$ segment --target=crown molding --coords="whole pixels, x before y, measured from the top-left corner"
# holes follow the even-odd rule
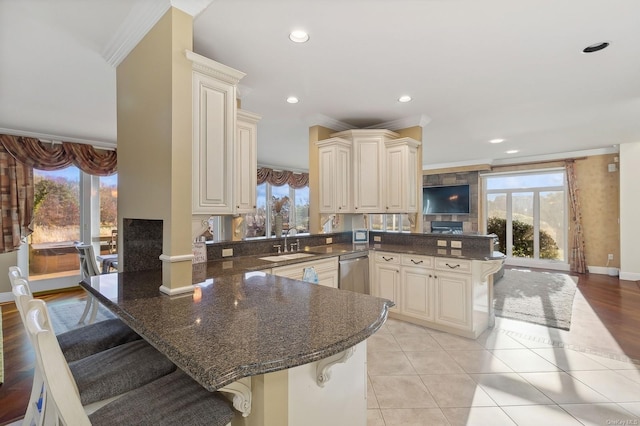
[[[501,159],[481,159],[447,163],[422,164],[422,171],[430,170],[456,168],[480,165],[501,166],[516,165],[526,163],[540,163],[553,161],[557,161],[574,158],[611,154],[619,152],[619,145],[594,149],[573,151],[549,154],[536,155],[532,156],[524,156]]]
[[[52,143],[57,143],[68,142],[86,144],[91,145],[97,148],[108,150],[116,150],[116,143],[109,141],[101,141],[78,138],[35,132],[4,128],[0,128],[0,133],[15,136],[29,137],[37,139],[43,142]]]
[[[416,126],[425,127],[432,119],[428,116],[423,114],[421,115],[411,116],[398,119],[377,124],[372,126],[368,126],[367,129],[381,129],[398,130],[412,127]]]
[[[169,9],[172,6],[170,0],[142,0],[133,4],[130,12],[121,24],[103,50],[102,55],[107,62],[115,68],[119,65],[148,32]]]
[[[332,118],[322,114],[316,114],[310,115],[304,118],[305,123],[309,126],[313,126],[318,125],[328,128],[335,131],[340,131],[356,129],[356,127],[351,125]]]
[[[115,68],[119,65],[167,11],[172,7],[174,7],[194,17],[198,15],[210,5],[213,0],[142,0],[134,3],[130,12],[118,28],[112,38],[107,44],[102,52],[103,58],[111,65]]]
[[[214,0],[171,0],[171,5],[176,8],[179,9],[193,17],[197,16],[209,6]]]

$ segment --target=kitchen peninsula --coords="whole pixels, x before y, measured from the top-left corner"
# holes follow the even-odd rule
[[[386,319],[391,302],[375,297],[333,289],[255,271],[207,277],[205,281],[197,284],[193,293],[176,296],[162,295],[158,289],[162,281],[161,269],[96,276],[81,284],[129,325],[207,389],[231,388],[238,398],[233,405],[246,411],[247,417],[237,417],[233,424],[250,425],[343,424],[366,425],[366,340],[380,328]]]

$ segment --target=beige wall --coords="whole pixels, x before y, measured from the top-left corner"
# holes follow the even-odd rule
[[[618,168],[618,163],[614,161],[618,154],[609,154],[589,157],[575,161],[575,168],[579,191],[579,199],[581,204],[582,220],[585,243],[585,255],[588,266],[606,266],[608,254],[614,254],[614,260],[609,262],[609,267],[620,267],[620,228],[618,222],[620,213],[619,204],[619,196],[620,178]],[[616,171],[608,172],[608,164],[616,164]]]
[[[185,56],[185,50],[192,50],[192,17],[179,10],[171,8],[148,33],[117,69],[118,183],[118,219],[121,230],[123,218],[163,220],[163,256],[177,256],[191,254],[191,146],[192,142],[191,65]],[[163,282],[165,286],[178,287],[191,284],[191,260],[171,264],[163,263]]]
[[[10,282],[8,276],[8,268],[11,266],[18,266],[17,254],[17,250],[13,252],[0,254],[0,271],[3,273],[0,276],[0,293],[11,293],[12,291]],[[11,296],[8,300],[13,300]]]

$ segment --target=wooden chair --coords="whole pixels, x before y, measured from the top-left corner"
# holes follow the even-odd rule
[[[88,279],[92,276],[95,276],[100,274],[94,252],[93,246],[89,244],[76,244],[76,248],[79,253],[81,273],[82,280]],[[87,299],[85,307],[78,323],[82,324],[91,310],[91,315],[89,319],[90,324],[94,323],[96,318],[99,304],[96,298],[87,291]]]
[[[43,376],[48,400],[46,414],[47,422],[60,423],[67,425],[136,425],[140,424],[157,425],[187,424],[192,425],[228,425],[234,416],[229,402],[219,394],[209,392],[180,370],[140,387],[88,414],[87,409],[83,406],[80,389],[75,380],[72,370],[66,362],[56,339],[49,325],[45,303],[41,300],[33,300],[28,303],[27,327],[35,349],[37,362]]]

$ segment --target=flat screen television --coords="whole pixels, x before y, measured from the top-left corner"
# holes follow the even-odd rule
[[[423,187],[423,214],[470,214],[470,186],[466,185],[435,186]]]

